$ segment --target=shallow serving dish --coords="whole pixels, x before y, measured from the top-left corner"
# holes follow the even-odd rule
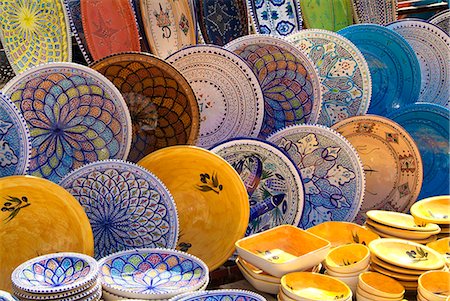
[[[369,217],[366,221],[366,224],[381,232],[391,236],[394,236],[400,238],[418,240],[424,240],[429,238],[433,235],[440,233],[440,227],[435,224],[427,224],[430,225],[434,225],[436,226],[434,230],[426,231],[414,230],[409,230],[401,229],[385,225],[372,220]]]
[[[271,294],[277,294],[280,288],[281,282],[281,278],[279,283],[270,282],[259,279],[256,278],[252,276],[240,262],[236,262],[239,269],[244,277],[253,287],[259,291]]]
[[[428,300],[445,300],[450,294],[450,272],[446,271],[430,271],[423,274],[419,277],[418,284],[418,289],[422,296]]]
[[[401,297],[399,298],[388,298],[375,295],[373,295],[365,291],[359,286],[358,286],[356,291],[357,297],[358,295],[361,300],[361,297],[365,298],[372,301],[400,301],[404,298]]]
[[[377,234],[382,238],[393,238],[397,239],[400,237],[382,232],[376,228],[366,223],[364,226],[369,229],[373,232]],[[435,241],[438,237],[437,235],[432,235],[425,239],[413,239],[411,238],[405,240],[421,244],[427,244],[427,243]]]
[[[400,229],[416,231],[435,231],[440,229],[437,224],[421,222],[417,222],[412,215],[407,214],[398,212],[391,211],[377,210],[371,210],[366,213],[369,218],[377,223],[396,228]]]
[[[370,251],[368,247],[361,244],[350,244],[346,245],[339,246],[331,250],[327,255],[325,259],[325,267],[329,270],[339,273],[345,274],[352,273],[363,270],[369,265],[370,259]]]
[[[385,275],[375,272],[366,272],[359,275],[359,285],[361,289],[373,295],[388,298],[399,298],[399,299],[403,298],[405,291],[404,287],[397,281]]]
[[[410,211],[412,215],[413,215],[417,222],[424,222],[440,224],[450,224],[450,195],[446,195],[440,196],[431,197],[421,200],[417,202],[411,207]]]
[[[447,266],[450,266],[450,237],[447,237],[428,243],[427,246],[441,254],[444,258],[446,262]]]

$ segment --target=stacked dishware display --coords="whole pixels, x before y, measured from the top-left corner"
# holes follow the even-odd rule
[[[375,272],[363,272],[359,276],[356,294],[356,301],[398,301],[403,300],[404,295],[405,291],[404,287],[397,281],[385,275]]]
[[[417,294],[418,292],[417,301],[440,301],[449,300],[450,292],[450,272],[446,271],[430,271],[423,274],[419,277],[418,283],[418,287]]]
[[[89,256],[77,253],[68,253],[56,253],[37,257],[29,260],[18,266],[12,273],[12,286],[14,296],[20,300],[58,300],[73,301],[78,300],[93,301],[100,300],[102,292],[101,285],[98,281],[99,270],[98,265],[95,259]]]
[[[441,229],[440,233],[437,236],[438,239],[443,238],[450,236],[450,195],[443,195],[423,199],[415,203],[411,208],[411,213],[414,217],[417,222],[428,223],[434,223],[438,225]]]

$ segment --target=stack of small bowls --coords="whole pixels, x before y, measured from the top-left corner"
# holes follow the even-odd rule
[[[12,273],[12,282],[13,294],[20,300],[57,300],[74,301],[78,300],[91,301],[101,300],[101,286],[98,280],[99,271],[97,263],[95,259],[86,255],[75,253],[56,253],[33,258],[18,266]]]
[[[418,284],[418,292],[417,301],[444,301],[450,299],[450,272],[446,271],[430,271],[423,274],[419,277]]]
[[[434,223],[438,225],[441,229],[440,233],[437,236],[438,239],[448,237],[450,236],[450,195],[445,195],[441,196],[432,197],[421,200],[417,202],[411,207],[410,211],[413,216],[418,223]]]
[[[99,261],[100,273],[99,279],[103,288],[103,298],[105,301],[112,300],[134,300],[138,299],[151,300],[165,300],[184,293],[204,290],[208,284],[209,280],[209,270],[205,263],[198,258],[183,252],[167,249],[152,248],[150,249],[138,249],[118,252],[103,258]]]
[[[358,284],[356,294],[356,301],[398,301],[403,300],[404,295],[405,291],[404,287],[397,281],[389,277],[379,273],[375,272],[363,272],[359,276]]]

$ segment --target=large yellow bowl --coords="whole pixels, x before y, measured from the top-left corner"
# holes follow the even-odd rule
[[[81,205],[70,193],[58,185],[45,179],[29,176],[12,176],[0,178],[0,219],[0,290],[11,290],[11,273],[18,265],[30,259],[40,255],[59,252],[78,252],[93,256],[94,248],[93,233],[88,219]]]
[[[429,238],[433,235],[440,233],[440,227],[435,224],[427,224],[430,225],[435,225],[437,228],[431,231],[409,230],[401,229],[390,226],[385,225],[372,220],[371,218],[366,219],[366,224],[374,228],[380,232],[399,238],[418,240],[424,240]]]
[[[447,225],[450,224],[450,195],[440,196],[432,197],[421,200],[417,202],[411,207],[410,211],[418,223],[422,222],[429,223],[443,224]]]
[[[445,260],[447,265],[450,266],[450,237],[446,237],[436,241],[428,243],[427,246],[433,249],[439,253],[443,256]]]
[[[212,271],[221,265],[233,254],[235,242],[244,236],[249,220],[249,202],[246,189],[239,175],[232,166],[219,156],[207,150],[192,146],[174,146],[164,148],[150,154],[137,163],[154,173],[164,183],[171,193],[176,203],[180,227],[179,243],[177,249],[185,251],[202,259]]]
[[[450,294],[450,272],[446,271],[429,271],[420,276],[418,282],[418,288],[421,294],[427,299],[431,301],[435,300],[439,301],[440,300],[445,300]]]
[[[366,213],[369,218],[374,221],[380,224],[400,229],[415,231],[429,231],[433,232],[441,230],[437,224],[429,223],[422,223],[424,222],[417,223],[413,216],[408,214],[391,211],[377,210],[371,210]]]
[[[397,281],[385,275],[375,272],[366,272],[359,275],[359,285],[361,289],[373,295],[388,298],[395,298],[402,299],[405,292],[404,287]]]
[[[364,245],[360,244],[350,244],[346,245],[342,245],[330,250],[325,259],[325,267],[329,270],[336,272],[345,274],[352,273],[363,270],[369,265],[370,257],[370,252],[368,247]]]

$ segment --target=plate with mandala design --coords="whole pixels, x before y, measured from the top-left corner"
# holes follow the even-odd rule
[[[374,24],[385,25],[398,19],[397,11],[398,7],[397,0],[383,0],[377,1],[357,0],[353,0],[353,15],[356,23],[370,23]]]
[[[428,20],[428,22],[437,26],[440,28],[449,35],[450,33],[450,9],[447,9],[435,15]]]

